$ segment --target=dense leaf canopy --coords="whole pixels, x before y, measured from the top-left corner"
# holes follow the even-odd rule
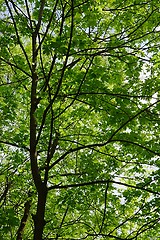
[[[160,3],[156,0],[108,0],[16,0],[0,0],[0,161],[1,165],[0,174],[1,189],[0,194],[1,203],[0,215],[0,239],[4,240],[15,239],[19,240],[66,239],[86,239],[155,240],[160,239],[160,156],[159,141],[160,106],[159,91],[160,87],[159,42],[160,31],[159,18]]]

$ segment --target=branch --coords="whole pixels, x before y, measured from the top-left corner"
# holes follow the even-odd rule
[[[12,4],[15,11],[18,16],[20,15],[19,12],[22,14],[22,16],[23,16],[28,19],[28,17],[26,15],[19,6],[15,4],[13,0],[9,0]],[[18,13],[17,8],[19,11]]]
[[[46,28],[46,30],[41,41],[40,42],[38,47],[37,48],[37,52],[41,47],[42,43],[43,43],[48,32],[53,19],[54,14],[56,10],[57,5],[59,0],[56,0],[56,1],[53,11],[49,20],[49,22]]]
[[[99,234],[90,234],[89,232],[88,236],[91,236],[95,238],[92,239],[97,239],[95,237],[103,237],[104,240],[104,237],[107,237],[107,239],[110,238],[120,240],[133,240],[133,238],[129,238],[129,239],[118,237],[114,235],[108,234],[101,234],[103,233]]]
[[[30,13],[30,10],[28,5],[28,1],[26,0],[25,0],[26,8],[28,16],[29,22],[30,22],[30,26],[31,30],[33,30],[32,21]]]
[[[16,34],[16,35],[18,42],[19,45],[25,57],[28,64],[28,66],[32,73],[31,63],[30,65],[29,59],[24,47],[21,42],[17,27],[14,17],[8,2],[9,1],[5,0],[5,2],[7,6],[9,12],[11,16],[11,20],[12,19]],[[12,1],[13,8],[15,7],[13,2]]]
[[[155,8],[157,9],[152,10],[150,14],[143,20],[145,21],[143,21],[131,32],[127,35],[127,39],[128,38],[132,35],[141,27],[142,27],[143,24],[150,18],[154,11],[155,11],[159,8]]]
[[[111,183],[124,186],[131,188],[137,189],[148,192],[154,194],[160,195],[160,192],[156,192],[150,189],[138,186],[125,183],[119,182],[113,180],[107,179],[109,180],[97,180],[89,182],[78,183],[65,185],[55,185],[48,188],[48,191],[55,189],[61,189],[74,188],[78,187],[94,185],[101,184],[107,184]]]
[[[154,219],[149,222],[147,222],[143,225],[141,226],[137,232],[136,236],[133,238],[137,239],[138,236],[149,229],[150,229],[156,224],[160,221],[160,218],[156,218],[158,219]],[[144,228],[145,227],[147,228]]]
[[[103,228],[106,215],[107,203],[107,197],[109,186],[109,181],[108,181],[106,186],[105,193],[104,205],[104,209],[102,223],[100,228],[99,235],[101,233]]]
[[[19,70],[21,71],[26,75],[30,77],[32,76],[20,67],[15,64],[8,61],[1,57],[0,56],[0,60],[4,62],[9,65],[9,66],[14,67]]]
[[[21,221],[19,228],[17,232],[17,236],[16,240],[22,240],[24,230],[26,225],[30,210],[31,206],[31,202],[32,202],[30,198],[29,201],[28,199],[24,205],[24,213],[22,218]]]
[[[64,63],[61,74],[58,84],[56,91],[53,98],[50,102],[48,106],[46,108],[43,114],[42,122],[40,127],[36,142],[38,143],[43,127],[44,126],[46,117],[49,110],[52,105],[57,97],[58,94],[61,86],[64,74],[66,69],[67,63],[69,56],[72,40],[73,35],[74,21],[74,11],[73,13],[74,8],[73,4],[73,0],[72,1],[72,11],[70,33],[70,37],[68,45],[68,47]],[[52,71],[53,66],[51,66],[50,73],[51,75],[51,69]],[[54,62],[55,60],[56,54],[55,56],[54,54]],[[50,76],[50,75],[48,76],[49,78]],[[53,65],[53,63],[51,64]]]
[[[155,105],[160,102],[160,100],[157,100],[155,103],[151,104],[147,107],[138,112],[138,113],[134,115],[121,125],[111,136],[107,142],[110,142],[115,135],[121,130],[130,122],[140,115],[147,110]]]
[[[66,216],[69,208],[69,204],[66,209],[61,222],[58,230],[61,229]],[[59,238],[59,234],[57,232],[55,240],[57,240]]]
[[[94,92],[90,91],[92,92],[81,92],[80,91],[79,96],[88,95],[104,95],[117,97],[122,98],[127,98],[125,99],[132,98],[152,98],[152,95],[148,96],[150,95],[131,95],[118,93],[106,92]],[[68,97],[76,95],[76,93],[69,93],[71,94],[61,95],[57,95],[60,97],[65,98],[63,97]],[[156,99],[155,97],[154,99]]]
[[[36,36],[37,36],[41,25],[42,17],[45,3],[45,0],[41,0],[40,2],[41,2],[40,10],[39,11],[38,22],[36,26],[35,35]]]
[[[0,140],[0,143],[8,145],[15,147],[24,149],[28,151],[30,151],[30,149],[28,147],[24,146],[19,146],[18,144],[9,142],[8,141],[4,141]]]
[[[160,153],[154,151],[142,145],[135,142],[129,141],[130,140],[120,139],[113,139],[109,141],[112,142],[122,142],[134,145],[144,149],[145,150],[147,150],[149,152],[157,155],[160,156]]]
[[[139,6],[143,5],[141,6],[148,4],[148,2],[145,2],[137,4],[136,3],[120,8],[119,7],[115,8],[107,8],[109,9],[105,8],[101,10],[105,11],[117,11],[128,10],[128,7],[130,9],[132,7]]]
[[[69,107],[71,107],[76,100],[78,101],[77,97],[78,97],[82,86],[85,80],[89,70],[92,64],[94,56],[93,58],[92,56],[92,59],[90,61],[89,66],[88,66],[81,82],[79,86],[78,90],[70,104],[65,107],[59,114],[54,117],[54,120],[61,116]]]
[[[62,160],[68,155],[71,153],[81,150],[89,148],[100,147],[102,147],[113,141],[114,140],[112,140],[115,135],[119,132],[130,122],[138,116],[153,106],[160,102],[160,100],[156,101],[155,103],[151,104],[147,107],[143,109],[133,116],[131,117],[125,122],[116,130],[115,130],[106,142],[102,143],[89,144],[84,146],[80,146],[76,148],[73,149],[71,148],[60,157],[54,162],[50,165],[50,169],[52,168]],[[149,149],[147,148],[145,149],[151,152],[152,151],[152,153],[160,155],[159,153],[156,153]]]
[[[73,1],[75,0],[72,0],[71,3],[71,9],[72,13],[71,18],[70,35],[68,46],[68,47],[64,63],[62,70],[60,80],[59,78],[59,82],[57,88],[57,89],[54,96],[52,100],[52,105],[55,100],[59,92],[62,82],[64,74],[66,69],[67,63],[69,56],[71,46],[73,34],[74,22],[74,5]]]
[[[8,181],[8,178],[6,178],[6,182],[4,191],[1,197],[0,198],[0,203],[3,199],[4,200],[2,204],[1,203],[1,207],[5,202],[7,194],[11,186],[11,182]]]
[[[127,217],[124,221],[117,225],[114,229],[109,232],[109,236],[110,235],[113,233],[119,228],[124,225],[129,221],[130,221],[136,217],[136,214],[137,216],[139,212],[142,211],[143,207],[144,209],[144,204],[142,204],[140,208],[133,214],[129,217]]]

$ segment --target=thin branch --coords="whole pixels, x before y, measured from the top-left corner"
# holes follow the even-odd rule
[[[30,26],[31,30],[33,30],[32,21],[30,11],[28,4],[28,2],[29,1],[25,0],[26,7],[29,21],[30,22]]]
[[[49,83],[53,69],[54,68],[57,55],[55,54],[54,54],[50,68],[48,75],[49,76],[46,76],[45,80],[46,80],[43,87],[43,92],[45,92],[49,84]]]
[[[77,98],[80,92],[82,86],[85,80],[89,70],[92,64],[94,56],[93,58],[92,56],[92,59],[90,61],[89,66],[88,66],[81,82],[79,86],[78,90],[70,104],[65,107],[59,114],[54,117],[54,120],[60,116],[70,107],[71,107],[76,100],[78,101]]]
[[[44,67],[43,59],[42,54],[42,50],[40,46],[39,50],[39,54],[41,66],[42,70],[43,76],[46,82],[46,80],[47,79]],[[39,43],[40,45],[40,36],[38,33],[38,37]]]
[[[20,15],[19,12],[23,15],[24,17],[28,19],[28,17],[26,15],[19,6],[15,4],[15,2],[11,0],[9,0],[12,4],[15,11],[18,16]],[[19,11],[18,13],[17,8]]]
[[[104,205],[104,209],[102,223],[100,228],[99,235],[101,233],[103,228],[106,215],[107,203],[107,195],[109,187],[109,182],[108,180],[105,190],[105,194]]]
[[[142,25],[144,25],[147,21],[158,8],[157,8],[153,10],[152,10],[150,14],[137,26],[136,27],[133,31],[128,34],[127,37],[128,38],[135,33],[138,29],[142,27]]]
[[[131,9],[131,7],[140,6],[146,5],[149,3],[147,2],[142,2],[144,3],[140,3],[136,4],[137,3],[131,4],[129,5],[121,8],[117,7],[118,8],[109,8],[107,9],[108,8],[101,9],[104,11],[119,11]]]
[[[71,2],[72,6],[71,4],[72,13],[71,20],[70,32],[70,36],[69,40],[68,47],[64,63],[62,70],[60,80],[59,78],[59,82],[57,88],[57,89],[52,100],[52,105],[55,100],[59,92],[62,82],[63,78],[66,68],[69,56],[71,46],[73,34],[74,22],[74,5],[73,0]]]
[[[144,112],[149,109],[155,105],[160,102],[160,100],[157,100],[157,101],[151,104],[147,107],[141,110],[136,114],[131,117],[125,122],[115,131],[114,132],[110,137],[107,142],[110,142],[116,134],[122,130],[127,124],[133,120]]]
[[[59,133],[57,132],[55,133],[55,137],[53,141],[53,137],[54,123],[54,115],[52,105],[51,106],[51,112],[50,129],[50,133],[48,147],[47,154],[46,165],[45,170],[44,183],[47,184],[48,178],[49,167],[50,161],[52,158],[56,150],[56,148],[58,144],[59,137]],[[50,87],[49,89],[49,94],[50,102],[51,100]]]
[[[7,142],[9,141],[4,141],[0,140],[0,143],[11,146],[18,148],[24,149],[25,150],[29,151],[31,150],[27,147],[22,145],[22,146],[19,145],[15,143]]]
[[[46,30],[41,41],[40,42],[38,47],[37,48],[37,52],[41,47],[41,46],[45,39],[49,30],[51,24],[54,16],[55,10],[56,12],[57,5],[59,0],[56,0],[56,2],[53,10],[50,18],[48,24],[46,28]]]
[[[99,234],[93,234],[89,233],[88,236],[97,237],[107,237],[107,239],[110,238],[120,240],[133,240],[133,238],[129,238],[129,239],[118,237],[114,235],[110,234],[101,234],[103,233]],[[94,239],[96,239],[95,237]]]
[[[73,188],[85,186],[90,186],[100,184],[107,184],[111,183],[124,186],[127,187],[137,189],[148,192],[154,194],[160,195],[160,192],[157,192],[150,189],[134,185],[129,184],[116,181],[108,179],[109,180],[99,180],[88,182],[79,183],[64,185],[55,185],[48,188],[48,191],[55,189],[62,189]]]
[[[151,104],[147,107],[143,109],[136,114],[131,117],[118,128],[116,129],[118,130],[115,130],[106,142],[102,143],[89,144],[84,146],[80,146],[76,148],[73,149],[71,148],[65,153],[54,162],[50,165],[50,169],[60,162],[62,160],[68,155],[71,153],[76,152],[76,151],[85,149],[89,148],[98,147],[102,147],[106,145],[111,142],[114,136],[119,132],[129,123],[141,114],[153,106],[160,102],[160,100],[156,101],[155,103]],[[158,155],[160,155],[159,153],[151,152]],[[150,150],[148,149],[147,149],[148,151]],[[151,149],[150,151],[152,151]]]
[[[92,92],[81,92],[80,91],[79,96],[88,95],[105,95],[117,97],[123,98],[124,96],[126,99],[133,98],[152,98],[152,95],[131,95],[118,93],[106,92],[94,92],[90,91]],[[64,97],[62,98],[67,97],[68,97],[76,95],[76,93],[69,93],[71,94],[63,95],[57,95],[60,97]],[[154,99],[156,99],[155,97]]]
[[[63,224],[68,211],[69,207],[69,204],[66,209],[61,222],[58,230],[61,229]],[[57,240],[59,238],[59,234],[57,232],[55,240]]]
[[[112,142],[121,142],[131,144],[139,147],[147,151],[156,155],[160,156],[160,153],[154,151],[148,148],[147,147],[135,142],[123,139],[113,139],[109,141]]]
[[[137,232],[136,236],[135,237],[136,240],[138,236],[149,229],[150,229],[156,224],[160,221],[160,218],[156,218],[158,219],[154,219],[149,222],[147,222],[143,225],[141,226]],[[144,228],[145,227],[147,228]]]
[[[58,84],[56,91],[53,98],[50,102],[46,109],[45,110],[43,114],[42,122],[38,133],[37,140],[37,144],[40,138],[41,134],[41,133],[43,129],[44,123],[45,125],[45,120],[48,112],[51,106],[54,102],[57,97],[58,94],[61,86],[64,74],[66,69],[67,63],[69,56],[72,40],[73,35],[74,21],[74,14],[73,10],[74,8],[73,4],[73,0],[72,1],[72,15],[71,22],[70,33],[70,37],[68,45],[68,47],[64,63],[61,74]]]
[[[17,38],[18,42],[18,44],[19,44],[22,51],[25,57],[28,64],[28,66],[32,73],[32,68],[27,54],[23,45],[21,42],[20,36],[19,35],[18,30],[15,19],[14,18],[12,11],[7,0],[5,0],[5,2],[7,6],[9,12],[11,16],[11,18],[13,22]],[[14,9],[14,5],[12,2],[13,7]]]
[[[30,77],[31,77],[31,75],[20,67],[15,64],[8,61],[1,57],[0,56],[0,60],[4,62],[9,65],[9,66],[14,67],[17,69],[21,71],[26,75]]]

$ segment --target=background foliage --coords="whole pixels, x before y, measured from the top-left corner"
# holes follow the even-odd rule
[[[159,143],[160,102],[159,97],[159,12],[160,4],[156,1],[145,1],[137,0],[133,1],[99,0],[51,0],[46,1],[26,0],[0,0],[0,134],[1,173],[0,178],[2,187],[0,191],[1,207],[1,216],[0,220],[1,230],[0,239],[73,239],[149,239],[156,240],[160,238],[160,212]]]

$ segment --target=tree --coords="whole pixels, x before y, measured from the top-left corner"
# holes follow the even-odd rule
[[[32,239],[36,240],[47,239],[147,239],[159,239],[160,202],[159,151],[159,51],[159,10],[160,4],[154,0],[143,1],[89,0],[43,0],[39,1],[35,0],[3,0],[0,5],[1,17],[0,23],[1,27],[0,33],[1,103],[0,115],[1,135],[0,139],[1,155],[1,239]]]

